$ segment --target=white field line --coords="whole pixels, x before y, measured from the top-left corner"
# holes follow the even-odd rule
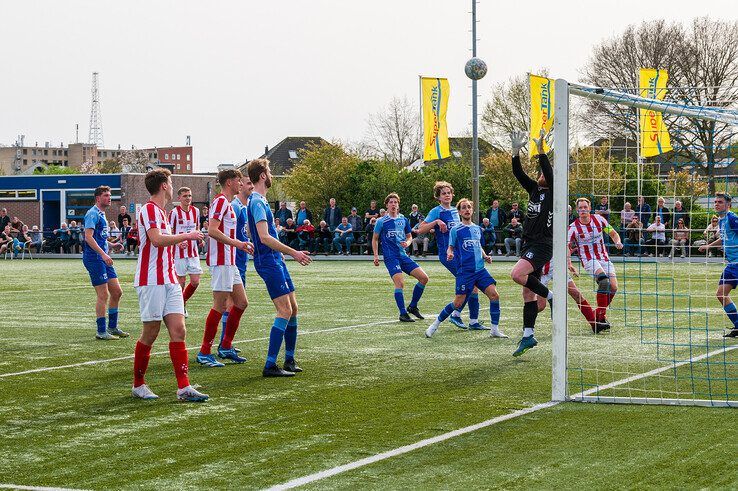
[[[10,373],[0,374],[0,378],[4,378],[65,369],[86,366],[102,364],[113,362],[133,359],[133,355],[127,355],[127,356],[89,361],[65,365],[48,367],[42,367],[18,372]],[[299,331],[298,336],[355,329],[355,328],[368,327],[396,323],[398,320],[388,320],[338,327],[300,332]],[[234,341],[234,344],[264,341],[269,339],[268,335],[267,337],[254,338]],[[158,352],[152,352],[151,355],[168,355],[170,351],[160,351]],[[199,349],[200,345],[187,347],[188,351],[192,350]]]
[[[522,409],[475,424],[387,451],[352,462],[298,478],[267,488],[271,491],[286,490],[298,487],[387,459],[394,457],[431,445],[438,443],[494,425],[509,420],[558,405],[561,401],[551,401]],[[735,345],[703,354],[678,363],[662,367],[646,372],[628,377],[597,388],[587,390],[572,397],[588,395],[598,390],[603,390],[651,376],[685,365],[691,362],[697,362],[712,356],[736,349],[738,349],[738,345]]]
[[[12,484],[0,484],[0,489],[30,490],[35,491],[83,491],[78,489],[70,488],[46,487],[29,486]]]
[[[74,290],[81,289],[89,289],[93,288],[89,285],[79,285],[81,286],[59,287],[55,287],[49,291],[55,292],[58,291]],[[22,290],[0,290],[0,294],[17,293],[43,293],[47,291],[42,291],[31,289],[24,289]]]

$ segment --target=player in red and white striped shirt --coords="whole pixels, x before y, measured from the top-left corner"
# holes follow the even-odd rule
[[[618,250],[623,248],[618,232],[601,216],[591,214],[591,204],[587,198],[579,198],[576,202],[578,217],[569,225],[568,239],[570,251],[576,247],[584,269],[596,279],[598,285],[597,296],[597,308],[595,312],[596,324],[595,332],[610,328],[606,318],[606,309],[610,304],[617,290],[618,285],[614,266],[609,259],[604,241],[604,233],[608,234]]]
[[[183,296],[185,304],[199,286],[200,276],[203,272],[200,263],[197,240],[188,240],[180,243],[174,249],[174,265],[180,286],[183,290]],[[192,205],[192,190],[187,187],[181,187],[178,191],[178,197],[180,204],[172,209],[169,220],[173,234],[183,234],[199,229],[199,210]],[[191,281],[185,286],[188,273]]]
[[[240,357],[232,345],[242,315],[248,304],[244,287],[235,260],[235,249],[240,249],[252,254],[253,246],[248,242],[242,242],[236,238],[237,218],[231,204],[234,196],[242,189],[242,173],[236,169],[227,169],[218,173],[217,179],[223,192],[215,197],[209,209],[208,244],[207,263],[210,268],[213,299],[213,306],[206,319],[203,342],[196,359],[200,364],[210,367],[220,367],[224,364],[216,360],[211,350],[221,318],[230,300],[232,305],[228,312],[224,336],[217,352],[220,358],[229,359],[236,363],[246,362],[245,358]]]
[[[141,208],[137,218],[140,241],[140,249],[134,283],[138,295],[143,329],[134,351],[134,380],[132,392],[135,397],[146,399],[158,398],[146,384],[144,378],[148,365],[152,345],[157,337],[163,319],[170,336],[169,350],[178,384],[177,398],[181,400],[196,402],[207,400],[208,396],[197,391],[190,384],[188,376],[188,356],[185,340],[184,304],[181,289],[175,276],[173,250],[181,241],[202,239],[202,235],[198,230],[173,236],[164,208],[172,198],[173,190],[170,172],[165,169],[155,169],[146,174],[145,185],[151,196],[150,201]]]
[[[567,292],[575,301],[580,311],[592,328],[593,332],[598,333],[595,316],[595,312],[589,303],[584,297],[571,276],[567,276]],[[543,285],[547,287],[553,278],[553,272],[552,261],[548,261],[542,269],[540,281]],[[547,302],[546,298],[537,297],[538,307],[538,311],[541,312],[545,309]],[[574,276],[579,276],[569,258],[568,265],[569,273]],[[604,325],[599,327],[604,329]]]

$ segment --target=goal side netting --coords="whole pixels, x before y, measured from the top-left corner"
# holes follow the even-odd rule
[[[668,87],[662,97],[646,98],[639,87],[611,89],[583,86],[556,79],[553,140],[554,165],[553,356],[553,399],[592,402],[726,406],[738,406],[738,338],[725,337],[734,327],[717,295],[722,273],[734,255],[728,243],[701,252],[700,247],[719,238],[720,215],[715,210],[715,195],[725,192],[738,195],[738,100],[720,100],[720,88]],[[668,132],[668,139],[657,138],[666,145],[656,156],[639,142],[643,117],[654,121],[657,114],[664,120],[658,131]],[[604,238],[604,248],[570,247],[570,225],[582,244],[599,232]],[[576,201],[584,197],[591,203],[591,219],[578,219]],[[595,271],[608,272],[607,261],[616,277],[616,285]],[[586,318],[588,305],[596,317],[594,325]],[[567,272],[569,250],[574,273]],[[598,231],[605,220],[610,226]],[[738,211],[738,196],[734,208]]]

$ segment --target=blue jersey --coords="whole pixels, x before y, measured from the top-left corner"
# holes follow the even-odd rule
[[[730,210],[719,220],[720,236],[722,240],[722,245],[725,252],[725,258],[730,263],[738,263],[738,216]]]
[[[379,234],[384,258],[388,258],[407,257],[406,250],[399,244],[406,240],[406,236],[411,233],[409,222],[401,213],[396,218],[392,218],[387,214],[376,221],[374,232]]]
[[[105,214],[96,206],[92,206],[85,215],[84,220],[84,229],[93,229],[93,239],[104,252],[108,253],[108,241],[109,229]],[[85,240],[83,242],[83,259],[100,259],[99,254],[90,247]]]
[[[429,212],[425,219],[426,223],[434,222],[435,220],[439,219],[445,223],[447,227],[447,232],[443,233],[437,225],[434,226],[435,231],[435,235],[439,256],[444,262],[449,241],[449,234],[451,229],[461,222],[457,209],[453,207],[447,209],[440,205],[438,205]]]
[[[457,259],[457,263],[458,271],[464,273],[473,273],[485,269],[482,245],[482,228],[475,224],[467,225],[461,223],[452,228],[449,234],[449,245],[454,249],[454,255]]]
[[[254,247],[254,264],[257,269],[263,266],[272,266],[281,262],[281,253],[272,249],[266,245],[260,240],[256,226],[257,222],[266,221],[268,228],[269,235],[278,241],[278,235],[275,227],[273,214],[265,197],[256,192],[252,192],[248,200],[247,207],[247,225]]]
[[[236,238],[243,242],[248,242],[249,240],[247,233],[247,212],[246,207],[237,195],[231,202],[232,208],[236,216],[237,221],[236,230]],[[248,260],[248,253],[240,249],[236,249],[236,256],[235,263],[239,270],[244,270],[247,268]]]

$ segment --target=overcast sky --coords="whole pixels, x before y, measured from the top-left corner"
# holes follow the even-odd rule
[[[218,163],[238,162],[261,155],[265,145],[272,146],[286,136],[321,136],[329,140],[357,141],[365,137],[368,115],[381,109],[394,95],[418,100],[418,74],[449,77],[451,92],[448,121],[451,136],[469,131],[471,89],[462,69],[470,53],[470,0],[329,0],[157,1],[5,0],[1,7],[0,50],[0,144],[12,144],[18,134],[26,134],[26,142],[74,142],[76,122],[80,124],[80,141],[86,141],[89,129],[91,72],[100,71],[101,110],[106,148],[182,145],[191,134],[196,172],[212,171]],[[546,65],[553,76],[575,81],[594,44],[623,30],[626,25],[660,17],[684,21],[702,15],[731,20],[737,17],[735,0],[647,2],[640,1],[515,1],[481,0],[478,6],[478,54],[488,63],[489,73],[480,83],[480,108],[494,82]]]

